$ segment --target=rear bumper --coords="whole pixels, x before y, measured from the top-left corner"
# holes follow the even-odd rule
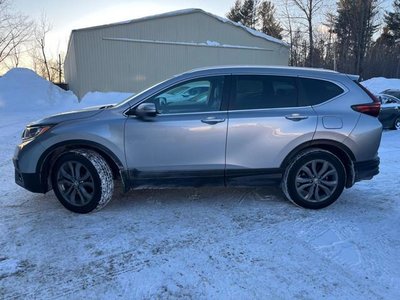
[[[375,175],[379,174],[379,169],[380,159],[381,158],[377,157],[372,160],[365,161],[361,162],[356,162],[354,163],[355,173],[355,182],[357,182],[363,180],[368,180],[372,179]]]
[[[15,169],[15,183],[29,191],[36,193],[46,193],[46,192],[42,183],[41,182],[40,178],[40,174],[36,173],[23,173],[18,170],[18,161],[14,158],[13,161]]]

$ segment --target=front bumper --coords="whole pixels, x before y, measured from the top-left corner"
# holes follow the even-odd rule
[[[40,174],[36,173],[23,173],[19,171],[18,165],[18,161],[17,159],[13,159],[14,166],[15,170],[15,182],[20,186],[28,190],[29,191],[36,193],[44,193],[46,192],[43,185],[41,181]]]
[[[363,180],[368,180],[372,179],[375,175],[379,174],[379,169],[380,159],[378,156],[372,160],[365,161],[361,162],[356,162],[354,163],[355,173],[355,182],[357,182]]]

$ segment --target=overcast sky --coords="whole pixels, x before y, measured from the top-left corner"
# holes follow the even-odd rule
[[[226,13],[236,0],[149,0],[145,1],[131,0],[28,0],[11,0],[12,5],[16,10],[29,17],[38,20],[42,14],[45,14],[52,25],[52,29],[47,38],[47,44],[51,55],[55,56],[60,52],[66,52],[66,48],[71,30],[86,27],[128,20],[136,18],[170,11],[188,8],[200,8],[207,11],[224,17]],[[389,10],[392,0],[383,0],[385,7]],[[273,1],[277,5],[280,1]]]

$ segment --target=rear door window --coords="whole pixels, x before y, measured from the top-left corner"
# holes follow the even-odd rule
[[[341,87],[331,82],[324,80],[304,78],[299,78],[299,106],[310,106],[320,104],[336,97],[343,93],[345,91]]]
[[[240,75],[235,77],[233,88],[233,93],[230,105],[230,110],[266,109],[271,108],[296,107],[298,95],[296,78],[292,77],[261,75]]]

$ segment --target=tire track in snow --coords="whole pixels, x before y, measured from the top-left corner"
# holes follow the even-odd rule
[[[113,254],[96,260],[92,260],[80,268],[61,271],[57,269],[44,270],[37,285],[46,286],[27,293],[16,291],[8,295],[12,298],[50,297],[59,298],[73,295],[78,290],[83,290],[112,281],[123,274],[133,272],[139,272],[145,269],[159,267],[164,264],[166,260],[179,257],[179,252],[183,249],[203,249],[202,251],[208,253],[215,253],[215,248],[223,253],[226,245],[233,241],[234,246],[242,240],[251,240],[242,236],[262,237],[266,232],[266,227],[271,221],[257,221],[259,216],[248,215],[251,217],[247,227],[239,227],[239,233],[224,235],[219,234],[220,230],[220,224],[215,224],[208,228],[212,233],[213,238],[203,239],[200,232],[186,234],[178,240],[164,239],[156,244],[147,243],[141,246],[141,250],[128,250]],[[225,270],[240,268],[241,262],[250,258],[236,253],[233,249],[228,256],[219,260],[219,266]],[[362,294],[358,288],[359,284],[350,276],[346,275],[348,284],[355,291],[354,296]],[[279,228],[270,225],[267,230],[269,238],[276,240],[280,232]],[[296,239],[292,242],[303,247],[309,247],[308,243]],[[338,273],[342,272],[341,268],[330,262],[323,262],[331,268],[338,269]],[[290,283],[292,274],[287,276],[277,275],[281,280]],[[299,269],[297,276],[309,276],[308,270]],[[366,289],[365,293],[381,298],[379,294],[370,289]],[[282,220],[284,224],[289,220]],[[324,256],[321,261],[326,261]],[[233,221],[233,225],[238,225]]]

